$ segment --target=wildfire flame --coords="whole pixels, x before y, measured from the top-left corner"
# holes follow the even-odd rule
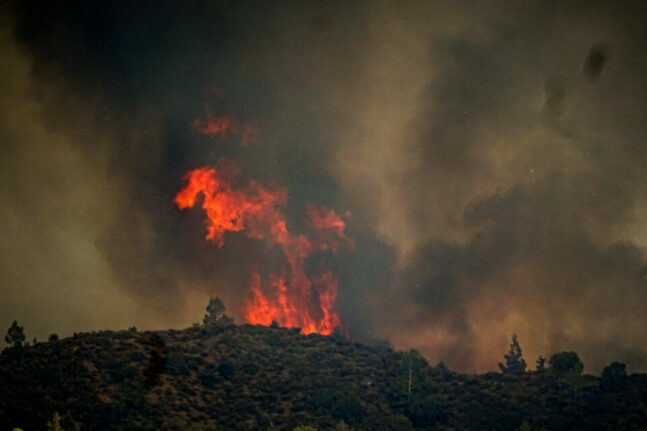
[[[223,139],[227,139],[229,133],[234,134],[239,134],[242,145],[247,145],[251,143],[260,144],[259,134],[259,130],[256,124],[239,122],[235,113],[231,107],[227,107],[227,113],[223,115],[217,115],[212,108],[207,102],[204,109],[205,113],[205,118],[196,118],[191,124],[192,128],[200,134],[210,136],[217,136]],[[224,99],[224,95],[222,91],[215,86],[211,91],[218,99]]]
[[[332,209],[310,205],[305,208],[306,224],[311,231],[311,235],[294,234],[289,231],[282,209],[287,203],[287,188],[277,186],[269,187],[252,180],[242,187],[233,187],[240,173],[238,165],[232,161],[222,158],[215,166],[196,168],[185,175],[186,184],[175,196],[175,204],[181,209],[193,208],[202,196],[201,205],[206,214],[206,239],[219,247],[224,245],[226,232],[242,232],[251,238],[268,241],[280,247],[284,255],[287,266],[281,273],[286,275],[272,274],[265,286],[260,273],[252,272],[250,282],[251,294],[244,304],[243,313],[247,323],[269,325],[275,322],[284,327],[299,327],[304,334],[314,333],[329,334],[342,325],[335,306],[338,292],[338,280],[330,270],[323,268],[312,274],[307,274],[304,268],[305,260],[318,252],[338,251],[341,245],[353,246],[352,240],[345,235],[345,221]],[[243,130],[233,115],[218,117],[207,110],[207,119],[193,121],[193,127],[204,134],[217,134],[225,138],[228,131]]]

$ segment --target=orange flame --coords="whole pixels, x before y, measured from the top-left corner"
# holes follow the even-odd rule
[[[270,277],[271,294],[264,293],[261,275],[253,273],[251,279],[251,296],[244,305],[244,316],[249,323],[267,325],[273,322],[285,327],[299,327],[304,334],[315,332],[328,335],[342,324],[335,308],[339,280],[327,269],[315,274],[306,274],[304,267],[305,260],[318,251],[337,251],[341,241],[352,246],[352,242],[345,234],[345,223],[332,209],[310,206],[306,207],[307,224],[314,232],[314,238],[290,233],[283,215],[279,208],[287,203],[287,190],[280,187],[270,188],[251,180],[244,189],[233,189],[232,182],[238,174],[237,166],[223,159],[214,167],[202,167],[189,172],[186,177],[187,183],[175,197],[175,203],[181,209],[193,207],[201,194],[203,209],[206,213],[206,239],[213,242],[219,247],[223,247],[225,232],[244,232],[249,238],[264,239],[280,246],[286,259],[289,274],[287,278],[274,275]]]
[[[349,247],[354,247],[354,242],[344,234],[346,223],[334,210],[323,207],[317,207],[310,205],[306,205],[306,211],[307,223],[310,228],[314,230],[319,240],[319,247],[324,250],[329,248],[334,252],[338,251],[340,245],[338,239],[343,241]]]
[[[231,107],[227,109],[228,112],[224,115],[217,115],[207,102],[205,105],[205,119],[198,118],[194,119],[191,125],[199,134],[211,136],[218,136],[222,139],[226,139],[228,133],[239,134],[241,144],[245,146],[249,144],[260,144],[259,129],[255,124],[249,123],[240,123]],[[219,99],[224,99],[224,95],[222,91],[216,87],[211,90]]]
[[[193,170],[187,175],[188,183],[176,196],[175,203],[181,209],[193,207],[199,194],[203,196],[202,207],[205,211],[207,216],[207,232],[206,239],[215,242],[220,248],[224,243],[223,235],[228,231],[238,232],[247,229],[247,235],[254,238],[263,239],[266,235],[266,226],[282,222],[282,216],[275,207],[285,203],[287,194],[284,188],[269,189],[254,181],[250,182],[246,191],[232,189],[225,175],[214,168],[204,167]],[[225,161],[219,165],[228,165]]]
[[[202,120],[197,118],[193,121],[192,126],[200,133],[206,135],[218,135],[225,140],[228,132],[234,132],[238,130],[238,126],[235,117],[229,115],[219,116],[214,115],[208,105],[205,108],[206,119]]]

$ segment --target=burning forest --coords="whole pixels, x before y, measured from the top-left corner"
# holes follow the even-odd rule
[[[464,372],[494,371],[511,334],[518,334],[529,357],[573,348],[593,371],[619,358],[632,370],[647,370],[647,347],[635,341],[647,338],[647,153],[644,149],[646,84],[645,5],[528,1],[519,5],[487,0],[474,5],[445,1],[272,2],[86,1],[55,2],[10,0],[0,7],[0,48],[6,67],[0,71],[0,143],[0,214],[4,229],[0,241],[0,314],[8,327],[15,318],[42,339],[54,331],[64,336],[83,330],[136,326],[142,329],[191,326],[211,296],[222,298],[236,322],[297,328],[304,333],[330,334],[339,329],[354,341],[420,351],[428,360]]]
[[[336,308],[339,285],[338,278],[326,265],[324,252],[338,252],[340,247],[353,247],[353,242],[345,233],[345,222],[333,209],[306,204],[303,212],[309,232],[305,233],[293,233],[288,224],[282,210],[288,203],[289,190],[277,184],[265,185],[253,179],[243,179],[241,161],[221,157],[214,166],[199,167],[186,173],[185,184],[175,197],[175,204],[182,210],[199,206],[205,213],[206,239],[218,248],[226,247],[226,234],[238,232],[258,241],[264,241],[281,249],[285,264],[265,279],[257,272],[252,272],[249,277],[249,294],[244,306],[243,314],[246,321],[253,324],[269,325],[273,323],[283,326],[300,328],[304,334],[317,333],[326,335],[344,328]],[[217,116],[207,104],[204,119],[197,118],[192,125],[199,133],[220,138],[213,144],[226,144],[228,133],[239,134],[241,144],[246,145],[253,141],[259,144],[257,127],[246,124],[239,124],[232,109],[225,115]],[[317,268],[313,273],[305,270],[307,259],[317,259]]]
[[[647,55],[647,2],[357,1],[124,1],[70,0],[65,2],[8,0],[0,3],[0,222],[0,327],[8,328],[0,361],[0,428],[40,429],[60,415],[61,428],[90,430],[259,429],[292,431],[308,424],[323,430],[590,429],[641,430],[647,421],[647,334]]]

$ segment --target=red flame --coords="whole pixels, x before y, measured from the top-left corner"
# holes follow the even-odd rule
[[[203,135],[214,136],[218,136],[222,139],[226,139],[229,133],[240,135],[240,141],[242,145],[255,144],[260,144],[259,129],[257,125],[250,123],[240,123],[231,107],[227,108],[227,113],[223,115],[217,115],[207,102],[205,105],[205,119],[197,118],[191,123],[194,130]],[[221,100],[225,98],[224,93],[218,87],[213,87],[210,91]]]
[[[206,239],[215,242],[220,248],[224,243],[224,234],[228,231],[236,232],[246,230],[248,236],[259,239],[265,238],[268,233],[275,237],[280,236],[275,225],[279,225],[283,222],[282,216],[275,207],[286,202],[286,190],[282,188],[271,189],[251,180],[245,190],[233,190],[227,177],[235,172],[231,164],[222,160],[218,165],[231,171],[223,173],[215,168],[206,167],[195,169],[187,174],[188,184],[176,195],[175,202],[180,209],[193,207],[199,194],[203,195],[202,207],[206,213],[207,234]]]
[[[280,247],[288,266],[282,272],[288,276],[270,275],[269,286],[264,287],[261,275],[255,272],[251,276],[251,297],[246,301],[243,311],[246,320],[253,324],[269,325],[273,322],[285,327],[299,327],[304,334],[315,332],[328,335],[341,326],[341,321],[335,309],[339,281],[330,270],[323,269],[314,274],[307,274],[304,268],[306,259],[321,251],[337,251],[342,243],[352,246],[352,241],[345,235],[345,221],[331,209],[312,206],[306,206],[307,225],[313,232],[313,236],[297,235],[290,232],[281,208],[287,204],[287,190],[282,187],[268,187],[252,180],[243,187],[237,188],[233,185],[239,173],[238,167],[232,162],[222,159],[213,167],[202,167],[189,172],[186,176],[186,184],[175,197],[175,203],[181,209],[193,207],[202,195],[202,208],[206,214],[206,239],[215,243],[219,247],[223,247],[226,232],[243,232],[250,238],[269,241]],[[231,129],[230,123],[220,118],[210,122],[208,114],[207,121],[201,128],[226,136],[226,132]]]
[[[320,248],[324,250],[330,249],[335,252],[339,250],[339,240],[344,241],[348,247],[354,247],[353,241],[345,235],[345,221],[333,210],[328,208],[309,205],[306,208],[307,225],[316,232]]]
[[[206,119],[202,120],[198,118],[193,121],[192,125],[199,133],[207,135],[218,135],[224,139],[227,137],[227,133],[237,131],[238,127],[235,117],[229,115],[217,116],[213,113],[208,105],[205,108]]]

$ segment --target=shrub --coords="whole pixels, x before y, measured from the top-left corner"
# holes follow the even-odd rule
[[[169,374],[180,375],[184,375],[188,373],[188,368],[185,357],[182,352],[173,350],[169,352],[166,359],[166,370]]]
[[[218,373],[220,374],[223,379],[229,380],[234,376],[235,372],[235,370],[234,365],[229,362],[222,362],[217,368]]]

